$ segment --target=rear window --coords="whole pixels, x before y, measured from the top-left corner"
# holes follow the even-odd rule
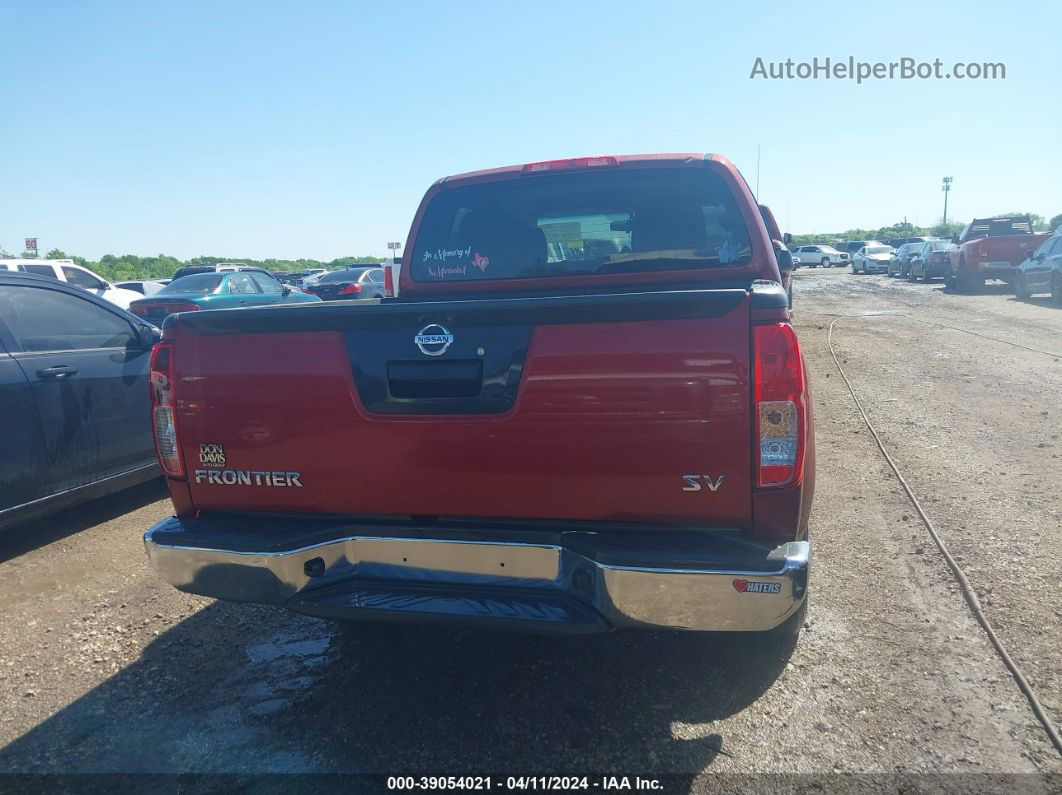
[[[201,273],[174,279],[161,290],[160,294],[188,293],[205,294],[213,293],[220,286],[224,276],[217,273]]]
[[[1016,219],[1004,218],[998,219],[980,219],[973,221],[970,225],[966,239],[986,236],[990,237],[1026,234],[1034,233],[1027,218],[1020,218]]]
[[[706,169],[669,168],[576,172],[526,177],[442,190],[431,202],[422,220],[411,259],[411,274],[417,281],[438,282],[525,278],[738,266],[747,263],[751,256],[748,233],[730,190],[718,175]]]
[[[360,277],[364,274],[366,269],[347,269],[326,274],[320,277],[316,283],[321,284],[351,282],[357,282]]]

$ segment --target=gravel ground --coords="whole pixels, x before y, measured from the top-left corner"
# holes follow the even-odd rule
[[[1062,763],[963,601],[953,578],[867,432],[827,350],[827,327],[836,315],[835,348],[887,446],[979,592],[988,614],[1057,723],[1062,723],[1062,597],[1052,581],[1062,567],[1061,405],[1062,312],[1042,302],[1021,304],[997,290],[969,298],[926,286],[821,269],[796,273],[796,321],[811,371],[818,435],[818,486],[812,529],[815,557],[808,625],[795,649],[755,636],[723,637],[620,633],[578,639],[383,627],[342,627],[305,617],[180,594],[158,580],[147,564],[139,536],[170,510],[162,488],[154,483],[4,533],[0,548],[0,772],[255,774],[317,772],[682,775],[675,788],[732,789],[1059,791]]]

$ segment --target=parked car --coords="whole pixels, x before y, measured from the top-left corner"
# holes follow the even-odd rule
[[[523,629],[601,631],[616,627],[776,632],[792,641],[803,623],[810,551],[807,529],[814,481],[814,435],[806,368],[790,317],[772,234],[742,176],[721,156],[682,154],[550,161],[451,177],[428,188],[408,237],[412,251],[400,273],[400,298],[368,311],[340,311],[342,307],[293,307],[281,313],[263,308],[226,313],[184,312],[168,320],[152,373],[155,429],[176,512],[146,532],[146,551],[159,575],[183,591],[332,618],[442,621]]]
[[[311,286],[321,279],[322,277],[331,272],[325,269],[308,269],[307,274],[301,278],[299,286],[304,289]]]
[[[304,290],[309,294],[317,296],[323,300],[346,300],[368,298],[380,299],[385,297],[384,282],[384,272],[381,267],[357,267],[321,274],[319,278]]]
[[[892,252],[887,271],[887,275],[891,277],[897,276],[906,278],[908,274],[910,259],[917,254],[923,244],[919,243],[906,243],[901,245]]]
[[[828,245],[806,245],[797,247],[793,253],[800,259],[801,264],[811,267],[821,266],[827,268],[836,265],[843,266],[849,263],[850,258],[848,252],[840,252]]]
[[[905,277],[913,281],[920,279],[927,284],[932,278],[946,276],[948,269],[948,260],[950,252],[956,249],[956,245],[946,240],[932,240],[921,245],[914,256],[910,259]]]
[[[987,279],[998,279],[1013,285],[1015,281],[1020,263],[1043,242],[1050,237],[1050,233],[1033,233],[1029,216],[1009,216],[977,219],[968,224],[956,240],[957,248],[949,253],[949,267],[945,278],[948,286],[960,292],[975,292],[983,288]]]
[[[0,271],[19,272],[29,273],[73,285],[111,302],[124,309],[128,308],[132,300],[141,297],[137,292],[121,288],[88,269],[83,267],[68,259],[49,260],[35,259],[0,259]]]
[[[129,308],[131,312],[159,326],[170,314],[211,309],[230,309],[282,303],[297,303],[318,302],[322,300],[279,283],[267,274],[258,271],[244,272],[211,272],[190,274],[174,280],[154,296],[134,301]]]
[[[894,238],[881,241],[885,244],[898,248],[903,245],[913,243],[921,244],[934,238],[916,236],[914,237]]]
[[[115,283],[119,288],[134,291],[142,295],[153,295],[161,290],[165,286],[164,282],[152,280],[138,280],[136,281],[127,281]]]
[[[171,280],[194,274],[205,273],[253,272],[263,274],[272,277],[270,273],[264,269],[256,266],[248,266],[235,263],[220,263],[213,265],[201,265],[185,266],[178,269],[174,274]]]
[[[865,274],[888,271],[889,263],[894,249],[890,246],[879,244],[877,245],[867,245],[860,248],[852,260],[852,273],[861,273]]]
[[[3,408],[4,455],[0,455],[0,528],[146,481],[159,475],[150,428],[149,352],[159,337],[159,331],[104,299],[54,278],[0,270],[0,404]]]
[[[872,240],[868,241],[849,241],[844,244],[843,252],[849,255],[850,260],[853,260],[860,249],[866,246],[880,246],[885,244],[879,241]]]
[[[1035,294],[1049,292],[1055,305],[1062,306],[1062,233],[1057,232],[1039,246],[1036,251],[1019,265],[1019,272],[1015,281],[1015,295],[1020,300],[1026,300]]]

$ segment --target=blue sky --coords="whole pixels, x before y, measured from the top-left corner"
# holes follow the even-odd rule
[[[1046,2],[908,4],[695,2],[355,2],[0,2],[0,245],[17,254],[25,236],[39,236],[41,245],[94,258],[106,253],[332,258],[349,254],[384,254],[387,240],[402,240],[426,186],[441,175],[485,167],[577,155],[669,151],[711,151],[728,155],[755,184],[757,143],[761,146],[760,196],[793,233],[880,226],[904,218],[929,224],[942,215],[941,176],[954,176],[948,215],[954,219],[1021,209],[1051,216],[1062,212],[1062,112],[1058,101],[1062,5]],[[925,81],[749,80],[754,60],[845,58],[864,60],[988,61],[1006,63],[1005,81]]]

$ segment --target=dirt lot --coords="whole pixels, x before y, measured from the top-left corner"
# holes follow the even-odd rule
[[[833,319],[836,352],[890,451],[980,595],[991,620],[1057,723],[1062,723],[1062,497],[1062,311],[1042,302],[1018,303],[999,289],[965,298],[941,288],[822,269],[797,272],[796,319],[811,371],[818,433],[818,485],[812,530],[815,556],[809,624],[794,650],[756,638],[625,634],[562,639],[384,627],[339,630],[328,622],[180,594],[159,581],[147,565],[140,539],[143,530],[170,511],[161,487],[152,484],[3,534],[0,548],[0,772],[283,772],[685,774],[696,790],[717,788],[720,774],[740,789],[826,787],[1059,791],[1062,763],[966,606],[945,564],[878,451],[829,355],[826,332]]]

